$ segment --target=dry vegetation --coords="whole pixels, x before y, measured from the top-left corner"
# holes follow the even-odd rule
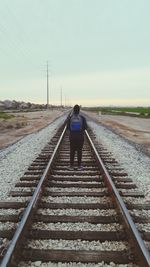
[[[31,112],[21,112],[17,113],[1,114],[0,119],[0,149],[1,149],[17,141],[23,137],[29,134],[37,131],[45,127],[49,124],[56,118],[60,116],[64,111],[60,109],[58,110],[50,110]],[[109,115],[100,115],[99,112],[88,112],[90,111],[84,113],[86,113],[99,123],[111,129],[115,132],[128,140],[145,147],[146,151],[150,151],[150,118],[143,118],[127,116]]]
[[[61,110],[50,110],[31,112],[23,112],[15,113],[17,112],[12,112],[8,114],[1,113],[0,120],[0,149],[1,149],[19,140],[23,137],[29,134],[37,131],[45,127],[53,121],[63,113],[65,111],[60,109]]]

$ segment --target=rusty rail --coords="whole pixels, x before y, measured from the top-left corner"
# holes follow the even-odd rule
[[[51,171],[52,164],[54,161],[66,131],[66,126],[65,126],[57,144],[45,170],[30,201],[28,206],[25,211],[23,216],[13,238],[3,259],[1,263],[1,267],[5,267],[14,266],[15,259],[17,251],[23,240],[28,226],[32,218],[33,212],[37,206],[38,202],[43,190],[45,183],[47,177]],[[132,240],[134,240],[134,245],[137,255],[137,251],[138,251],[140,266],[145,267],[150,266],[150,258],[148,250],[147,250],[141,237],[135,226],[133,221],[121,197],[112,180],[109,174],[92,141],[87,131],[86,130],[86,135],[89,142],[94,152],[99,166],[109,191],[114,197],[116,204],[124,218],[125,223],[130,233]]]
[[[56,156],[56,155],[61,143],[66,130],[66,126],[65,126],[57,144],[54,150],[46,168],[42,176],[34,193],[28,205],[20,222],[17,229],[16,230],[13,239],[12,239],[7,251],[1,263],[1,267],[7,267],[11,265],[13,266],[13,261],[17,251],[17,249],[19,246],[21,241],[23,240],[26,229],[28,227],[29,223],[31,220],[33,211],[37,205],[39,198],[40,194],[41,196],[43,186],[48,174],[49,174],[51,167],[52,164]]]

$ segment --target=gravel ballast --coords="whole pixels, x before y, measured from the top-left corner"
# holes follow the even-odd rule
[[[3,149],[0,153],[0,181],[1,187],[0,196],[0,200],[6,200],[7,197],[9,192],[13,189],[15,184],[28,168],[32,162],[38,155],[45,146],[55,134],[58,128],[66,118],[66,116],[63,116],[57,119],[47,127],[41,130],[36,133],[31,134],[22,139],[13,145],[8,147],[9,148]]]
[[[133,145],[131,144],[126,140],[114,133],[108,129],[94,122],[90,121],[88,123],[93,130],[96,136],[96,138],[98,142],[103,144],[106,149],[110,152],[111,152],[114,157],[118,162],[123,169],[127,172],[129,177],[135,182],[138,187],[144,194],[147,200],[150,200],[150,158],[142,153],[142,152]]]
[[[132,264],[115,264],[112,262],[108,263],[110,264],[105,264],[104,262],[96,263],[98,264],[92,263],[87,264],[85,263],[76,263],[72,262],[68,263],[61,263],[63,262],[55,263],[54,262],[42,263],[41,261],[37,261],[35,262],[30,262],[26,264],[25,262],[21,262],[18,267],[36,267],[40,266],[45,267],[138,267],[137,265],[130,263]]]
[[[9,191],[14,189],[15,184],[16,184],[35,158],[37,157],[40,152],[55,134],[57,129],[65,119],[67,116],[63,116],[52,123],[47,127],[36,133],[29,135],[13,145],[5,149],[0,152],[0,180],[1,186],[0,197],[0,201],[9,201],[13,198],[8,197]],[[143,201],[143,203],[150,200],[150,159],[132,145],[127,141],[103,126],[91,121],[88,121],[89,125],[94,131],[98,142],[103,144],[112,154],[128,174],[128,175],[137,185],[140,191],[143,191],[146,197]],[[122,229],[120,225],[116,224],[109,225],[99,224],[92,229],[92,224],[67,224],[61,223],[59,224],[49,224],[49,229],[57,230],[58,229],[62,229],[79,231],[81,229],[99,231],[99,229],[104,230],[110,230],[112,226],[112,231],[118,231]],[[68,263],[46,263],[44,264],[39,261],[37,262],[19,265],[24,267],[28,266],[57,267],[81,267],[85,266],[87,267],[112,266],[121,267],[126,266],[130,267],[137,266],[130,264],[122,265],[111,263],[106,265],[104,262],[96,264]],[[34,225],[34,228],[42,229],[47,226],[40,223]],[[87,203],[92,201],[95,202],[96,198],[90,198],[84,197],[84,203],[87,199]],[[24,201],[30,199],[25,197],[18,198],[14,198],[14,200]],[[145,230],[150,230],[150,224],[144,224]],[[65,202],[69,203],[71,199],[67,198],[60,198]],[[9,224],[6,228],[12,228],[16,227],[16,224]],[[74,198],[75,203],[82,201],[82,198]],[[45,198],[46,201],[58,200],[56,198]],[[143,200],[135,198],[135,203],[141,203]],[[137,224],[137,228],[141,228],[141,224]],[[130,198],[124,198],[124,200],[130,200]],[[71,215],[70,210],[66,213]],[[99,215],[96,210],[95,215]],[[150,215],[146,211],[145,215]],[[133,198],[131,198],[132,204],[133,202]],[[88,174],[90,174],[89,170]]]
[[[102,223],[97,224],[87,223],[89,222],[81,223],[59,223],[61,222],[55,223],[49,223],[37,222],[32,225],[33,229],[48,230],[53,230],[57,231],[58,230],[71,231],[82,231],[84,228],[84,231],[118,231],[123,229],[123,226],[117,223],[105,224],[100,224]]]
[[[56,240],[50,239],[52,240],[30,240],[28,243],[27,247],[38,249],[52,249],[75,250],[88,250],[109,251],[111,250],[116,251],[127,250],[128,248],[128,244],[127,242],[107,241],[103,242],[95,241],[87,241],[85,240],[83,241],[79,239],[77,240]]]
[[[62,122],[66,119],[66,114],[56,120],[47,127],[37,132],[38,133],[31,134],[12,145],[7,148],[0,151],[0,184],[1,182],[0,200],[6,200],[11,201],[12,198],[8,196],[10,190],[13,190],[16,183],[28,168],[33,161],[38,155],[40,152],[51,139]],[[124,200],[133,203],[144,203],[150,200],[150,158],[145,155],[133,145],[123,138],[119,136],[103,126],[92,121],[88,119],[88,124],[93,130],[99,143],[103,143],[107,150],[112,153],[123,169],[127,172],[129,177],[135,182],[138,187],[140,191],[144,192],[146,197],[143,199],[124,197]],[[25,197],[15,197],[13,201],[25,201],[29,199]],[[71,177],[75,179],[76,175],[74,175]],[[100,191],[103,189],[94,189]],[[70,191],[72,191],[75,189],[71,188]],[[61,188],[56,190],[61,191]],[[55,174],[55,179],[57,176]]]

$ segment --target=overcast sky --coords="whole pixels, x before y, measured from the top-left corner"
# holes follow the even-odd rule
[[[0,0],[0,100],[6,99],[38,103],[46,103],[46,62],[49,61],[49,77],[50,103],[55,104],[60,104],[61,87],[63,96],[63,104],[80,104],[85,106],[102,105],[139,105],[150,106],[150,0]]]

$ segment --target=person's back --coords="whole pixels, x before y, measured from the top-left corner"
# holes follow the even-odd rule
[[[68,128],[70,132],[70,137],[69,135],[70,141],[70,168],[73,169],[75,154],[76,150],[77,152],[78,162],[78,166],[80,169],[81,165],[82,155],[82,151],[84,140],[84,132],[86,128],[87,130],[87,125],[85,117],[79,114],[80,109],[79,105],[75,105],[73,111],[73,113],[68,120],[67,126],[67,130]]]
[[[83,121],[82,117],[78,114],[75,114],[75,113],[71,116],[70,121],[70,131],[73,132],[81,132],[83,127]]]

